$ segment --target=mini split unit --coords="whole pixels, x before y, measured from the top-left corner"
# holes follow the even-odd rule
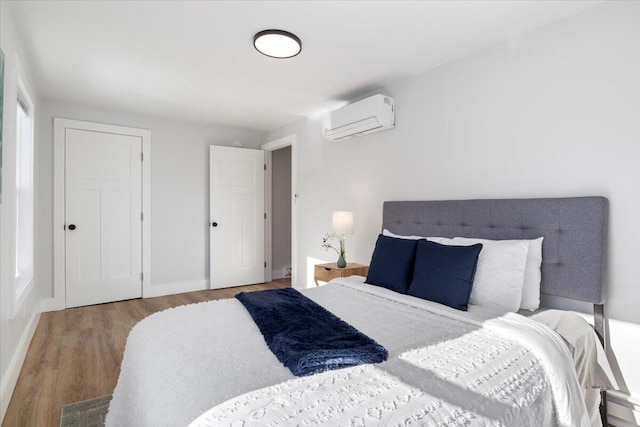
[[[331,141],[340,141],[390,129],[395,128],[395,103],[394,99],[388,96],[378,94],[348,105],[330,113],[323,131],[324,137]]]

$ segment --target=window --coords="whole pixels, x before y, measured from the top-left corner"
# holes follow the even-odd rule
[[[34,125],[32,104],[28,100],[24,91],[19,89],[17,103],[16,144],[16,250],[16,266],[15,270],[16,280],[16,300],[20,300],[22,296],[29,287],[33,279],[33,147]]]

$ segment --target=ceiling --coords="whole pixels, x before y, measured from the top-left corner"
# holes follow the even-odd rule
[[[592,6],[602,1],[564,1],[179,1],[10,1],[6,3],[22,38],[40,95],[45,98],[127,112],[200,123],[215,124],[267,131],[328,109],[401,79],[416,75],[477,50],[517,36],[527,31]],[[283,29],[294,33],[302,39],[303,49],[299,56],[286,60],[268,58],[255,51],[251,42],[255,32],[270,28]]]

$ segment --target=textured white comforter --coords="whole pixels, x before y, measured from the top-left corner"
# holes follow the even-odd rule
[[[390,359],[384,363],[329,372],[305,378],[295,378],[271,353],[248,313],[236,299],[180,307],[155,314],[136,325],[128,339],[120,376],[106,420],[106,426],[185,426],[197,419],[195,425],[274,425],[320,424],[329,425],[445,425],[530,426],[589,426],[586,410],[569,352],[560,337],[544,326],[513,313],[496,319],[496,313],[473,307],[466,313],[362,283],[362,278],[348,278],[303,293],[387,348]]]

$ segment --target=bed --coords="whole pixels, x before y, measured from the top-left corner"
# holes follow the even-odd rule
[[[106,420],[106,426],[307,425],[484,425],[488,426],[529,425],[587,426],[598,425],[599,390],[611,387],[594,332],[573,326],[564,329],[575,336],[561,336],[550,328],[565,322],[562,313],[535,314],[530,318],[491,307],[469,305],[468,312],[365,283],[365,278],[356,276],[332,281],[329,285],[300,292],[385,347],[389,353],[387,362],[331,371],[305,377],[296,377],[272,354],[249,314],[236,299],[182,306],[152,315],[135,326],[128,339],[119,378]],[[384,203],[382,228],[400,235],[467,237],[498,240],[544,238],[541,293],[593,303],[597,330],[603,337],[608,200],[599,196],[579,198],[393,202]],[[585,368],[585,354],[592,364]],[[587,351],[575,345],[579,340]]]

